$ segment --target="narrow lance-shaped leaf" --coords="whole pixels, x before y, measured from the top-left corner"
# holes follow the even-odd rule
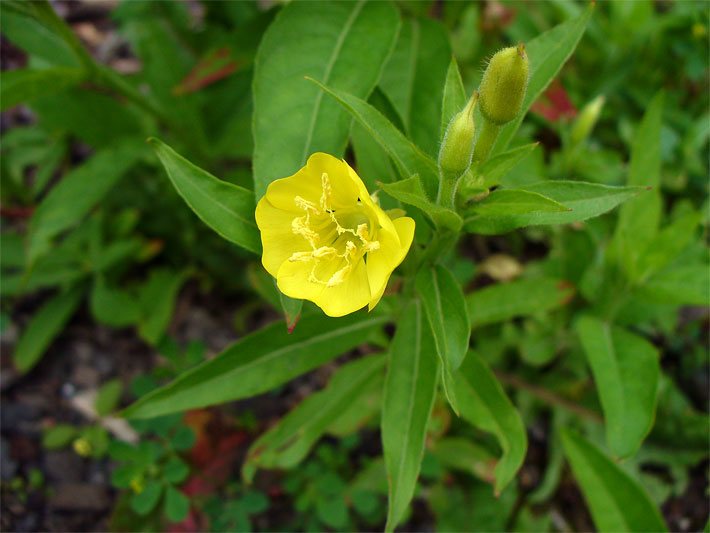
[[[159,269],[151,272],[149,279],[141,289],[140,298],[142,313],[138,329],[139,335],[151,345],[155,345],[160,341],[172,318],[175,302],[181,287],[188,277],[188,271],[176,272],[165,269]]]
[[[691,212],[677,219],[657,234],[644,251],[639,258],[637,272],[638,279],[642,281],[672,262],[695,237],[695,230],[701,219],[701,212]]]
[[[435,156],[440,141],[436,126],[440,123],[442,112],[442,92],[446,76],[446,63],[452,55],[446,31],[441,23],[431,19],[423,18],[405,20],[400,31],[397,43],[392,54],[383,71],[379,86],[390,99],[403,121],[405,133],[426,153]]]
[[[476,175],[480,177],[480,183],[482,188],[490,188],[501,183],[506,174],[536,149],[539,143],[535,142],[518,147],[490,158],[476,170]]]
[[[537,223],[540,217],[552,213],[570,212],[571,209],[550,198],[535,192],[511,189],[499,189],[494,191],[482,200],[472,204],[467,213],[466,220],[466,231],[483,234],[495,234],[504,233],[515,229]]]
[[[45,69],[22,69],[6,71],[3,74],[3,81],[0,87],[0,110],[4,111],[20,103],[27,103],[35,98],[47,95],[51,92],[59,92],[65,88],[80,82],[84,76],[84,71],[78,68],[64,67],[57,67]]]
[[[611,325],[591,316],[582,316],[575,325],[592,371],[604,413],[608,440],[611,451],[619,457],[627,457],[635,453],[652,427],[655,415],[659,374],[659,356],[656,348],[644,339],[621,328]]]
[[[291,298],[285,295],[279,291],[279,297],[281,306],[284,313],[284,317],[288,331],[291,333],[296,326],[301,314],[304,300]]]
[[[438,377],[436,349],[419,302],[415,300],[409,303],[398,322],[398,326],[391,345],[383,402],[382,429],[382,442],[388,481],[388,498],[389,502],[386,531],[393,531],[401,519],[413,495],[421,465],[427,426],[433,405]]]
[[[586,220],[604,214],[618,205],[640,193],[646,190],[642,187],[613,187],[591,183],[567,181],[547,181],[525,186],[524,191],[536,193],[565,206],[568,210],[540,212],[523,215],[512,215],[508,218],[504,218],[499,227],[486,227],[479,217],[474,214],[466,217],[465,226],[468,231],[482,230],[495,233],[509,231],[515,227],[524,227],[530,225],[543,225],[566,224]]]
[[[583,34],[594,9],[594,3],[590,2],[588,6],[580,15],[557,26],[538,36],[525,44],[527,53],[530,63],[530,77],[526,94],[521,111],[515,119],[503,127],[493,150],[493,155],[501,152],[506,149],[518,129],[528,110],[552,81],[572,54]]]
[[[442,207],[435,203],[429,200],[417,175],[410,178],[391,183],[380,183],[380,187],[389,195],[403,203],[416,207],[428,216],[437,226],[457,231],[461,228],[463,222],[460,216],[455,212],[449,209]]]
[[[18,341],[13,358],[16,367],[23,373],[29,371],[39,360],[54,339],[62,330],[80,304],[83,290],[78,286],[55,296],[42,306],[34,316]]]
[[[466,104],[467,99],[465,90],[458,65],[454,57],[452,57],[448,69],[444,88],[440,126],[440,141],[442,141],[447,127],[454,115],[462,110]]]
[[[476,291],[466,296],[468,312],[472,327],[477,327],[504,321],[520,316],[529,316],[548,311],[566,305],[573,298],[575,291],[573,286],[568,282],[563,280],[550,278],[541,278],[537,279],[523,279],[504,284],[497,284]]]
[[[595,524],[599,531],[637,532],[661,532],[667,530],[659,511],[654,505],[645,491],[641,486],[593,445],[577,434],[569,430],[563,430],[562,439],[564,450],[590,510]]]
[[[448,400],[454,410],[458,415],[459,410],[457,405],[453,383],[452,372],[459,368],[468,350],[471,329],[467,311],[466,302],[460,285],[449,271],[440,264],[432,268],[421,270],[416,279],[416,289],[422,300],[423,307],[435,341],[436,350],[442,364],[442,373],[444,389]]]
[[[324,434],[329,426],[353,403],[359,403],[359,394],[368,383],[382,373],[385,362],[385,356],[378,355],[362,358],[341,367],[332,377],[328,385],[324,390],[311,395],[254,442],[250,448],[243,469],[244,478],[250,483],[257,468],[276,468],[285,469],[292,468],[303,460],[317,440]]]
[[[386,317],[357,313],[343,318],[331,319],[318,315],[303,317],[292,334],[288,334],[284,323],[280,321],[269,325],[243,338],[216,357],[187,372],[170,384],[155,391],[140,399],[124,412],[124,416],[131,418],[148,418],[248,397],[264,392],[284,383],[324,363],[362,343],[368,335],[387,321]]]
[[[117,146],[99,151],[86,162],[67,173],[57,185],[52,189],[39,206],[32,217],[29,233],[28,263],[32,264],[50,249],[54,237],[77,224],[86,216],[93,206],[100,201],[137,161],[144,152],[143,145],[129,140]]]
[[[256,197],[261,197],[271,181],[291,175],[304,165],[310,154],[321,151],[340,156],[344,152],[352,120],[335,102],[328,100],[318,88],[303,79],[307,76],[365,99],[377,83],[382,68],[395,42],[400,23],[397,10],[388,2],[353,2],[293,2],[284,7],[263,37],[256,58],[253,87],[254,103],[254,178]],[[314,20],[318,20],[318,31],[314,31]]]
[[[190,162],[178,154],[171,148],[157,139],[150,140],[166,170],[167,174],[176,190],[200,219],[222,237],[248,250],[258,254],[262,251],[258,230],[254,217],[255,206],[253,193],[246,189],[218,179]]]
[[[611,250],[618,263],[624,268],[630,280],[635,281],[639,276],[638,260],[657,234],[663,208],[661,195],[658,187],[660,180],[661,158],[661,134],[664,93],[660,92],[653,99],[635,133],[631,149],[631,157],[627,185],[653,187],[652,191],[632,200],[621,208],[613,239]]]
[[[681,305],[691,305],[706,306],[710,292],[710,278],[708,274],[710,267],[707,263],[684,265],[671,269],[667,269],[654,275],[639,288],[640,295],[662,304]]]
[[[454,377],[456,384],[456,392],[462,417],[475,426],[496,436],[503,453],[495,468],[495,493],[499,495],[512,479],[522,465],[527,449],[527,438],[525,427],[519,414],[505,393],[502,387],[486,364],[477,354],[470,352]]]
[[[435,197],[438,185],[438,174],[436,162],[424,153],[410,141],[381,113],[365,101],[345,92],[336,90],[322,84],[317,80],[313,80],[321,89],[331,96],[347,110],[368,132],[388,154],[396,164],[401,175],[406,176],[419,175],[427,195],[431,198]]]

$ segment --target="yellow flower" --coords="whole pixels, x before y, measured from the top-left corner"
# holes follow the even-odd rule
[[[311,300],[330,316],[342,316],[368,305],[370,310],[379,302],[392,271],[402,262],[412,244],[415,222],[409,217],[390,218],[370,196],[363,182],[346,162],[324,153],[314,153],[308,160],[306,166],[290,177],[273,181],[256,207],[256,220],[261,233],[263,249],[262,262],[267,271],[276,278],[279,289],[289,297]]]

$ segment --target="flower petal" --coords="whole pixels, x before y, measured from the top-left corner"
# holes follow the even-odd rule
[[[361,180],[346,162],[329,154],[318,152],[311,155],[308,160],[306,167],[312,175],[316,176],[320,185],[323,173],[328,174],[328,178],[331,186],[331,207],[335,209],[346,207],[351,207],[357,204],[357,200],[362,195],[358,183],[362,184]]]
[[[370,291],[367,276],[367,271],[364,261],[360,260],[343,282],[330,288],[322,284],[309,281],[312,266],[312,262],[284,262],[278,272],[277,283],[280,290],[289,297],[310,300],[320,307],[328,316],[337,317],[359,310],[367,304],[370,298]],[[330,270],[334,273],[342,263],[334,262],[330,265]]]
[[[297,214],[274,207],[265,195],[257,204],[255,215],[257,225],[260,229],[263,253],[262,254],[262,263],[268,272],[275,277],[281,265],[296,252],[307,251],[311,249],[310,245],[304,237],[294,234],[291,229],[292,221]]]
[[[380,249],[367,255],[367,272],[371,295],[368,309],[372,310],[380,300],[385,290],[389,278],[393,271],[403,260],[407,254],[412,243],[415,229],[415,221],[409,217],[400,217],[391,222],[396,232],[395,234],[384,231],[377,236],[380,241]]]

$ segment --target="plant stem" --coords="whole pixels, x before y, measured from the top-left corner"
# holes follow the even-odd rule
[[[495,143],[500,132],[501,126],[495,124],[483,117],[481,130],[475,145],[473,156],[473,161],[478,162],[484,162],[488,157]]]
[[[448,209],[455,210],[455,200],[456,190],[460,179],[460,175],[449,173],[440,169],[440,174],[439,185],[436,203]]]

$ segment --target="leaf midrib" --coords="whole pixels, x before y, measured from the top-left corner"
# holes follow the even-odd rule
[[[237,211],[232,210],[232,209],[218,200],[217,201],[211,196],[201,187],[194,182],[194,180],[187,179],[183,181],[183,186],[187,184],[186,188],[193,187],[193,190],[199,193],[203,199],[207,199],[211,204],[219,207],[228,214],[239,220],[243,223],[257,230],[256,222],[246,218]],[[225,185],[230,188],[228,183],[219,180],[211,176],[208,177],[213,180],[215,184]],[[246,189],[242,191],[235,187],[234,191],[243,194],[244,192],[249,193]]]
[[[335,46],[324,71],[322,83],[325,85],[329,83],[333,68],[345,41],[356,19],[360,13],[364,5],[364,0],[359,0],[346,22],[339,36]],[[323,91],[319,91],[317,94],[307,133],[303,154],[300,162],[304,164],[309,153],[313,135],[323,96]]]
[[[392,502],[390,503],[391,519],[394,520],[395,499],[394,494],[398,487],[401,487],[402,478],[404,470],[404,464],[406,459],[409,442],[411,427],[411,422],[414,409],[414,402],[416,394],[416,387],[419,380],[419,372],[421,352],[421,310],[419,302],[415,302],[416,317],[415,334],[414,364],[413,375],[411,382],[407,416],[406,418],[407,424],[407,431],[405,432],[403,445],[397,475],[397,484],[392,486]]]

